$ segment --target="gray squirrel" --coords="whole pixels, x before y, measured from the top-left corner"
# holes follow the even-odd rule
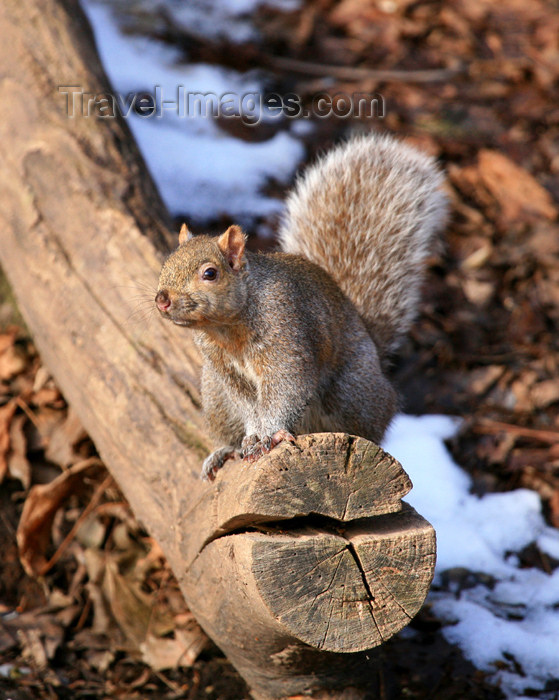
[[[395,351],[413,321],[417,310],[425,259],[434,249],[436,235],[446,220],[447,200],[441,188],[443,176],[432,158],[388,136],[367,135],[338,146],[306,171],[289,197],[279,236],[281,253],[251,253],[245,249],[245,235],[238,226],[230,226],[220,237],[193,236],[183,224],[178,247],[163,264],[155,302],[163,317],[194,330],[196,343],[203,357],[202,396],[204,413],[213,437],[221,445],[203,462],[202,477],[211,480],[226,460],[239,455],[252,462],[284,439],[293,441],[296,434],[326,431],[348,432],[379,443],[398,406],[396,393],[385,373],[386,358]]]

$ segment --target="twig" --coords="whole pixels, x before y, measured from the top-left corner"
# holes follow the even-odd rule
[[[92,606],[92,602],[90,597],[88,596],[75,627],[74,631],[77,632],[81,630],[84,625]]]
[[[473,426],[473,430],[478,433],[491,434],[499,432],[507,432],[512,433],[519,437],[523,437],[540,441],[549,444],[554,444],[559,443],[559,431],[546,430],[540,429],[532,429],[488,419],[484,419],[480,424]]]
[[[382,81],[391,81],[415,83],[440,82],[448,80],[466,72],[464,67],[453,69],[447,68],[418,70],[414,71],[391,69],[372,69],[364,67],[339,66],[310,62],[284,57],[269,57],[267,61],[268,66],[272,69],[322,77],[332,77],[343,80],[359,80],[370,79]]]
[[[111,484],[113,480],[112,476],[108,475],[96,489],[90,501],[76,521],[69,532],[60,545],[57,550],[47,563],[46,562],[40,570],[39,575],[44,576],[58,562],[74,538],[79,528],[85,519],[86,519],[99,503],[104,493]]]
[[[35,415],[28,405],[20,396],[15,397],[15,402],[24,412],[33,425],[38,428],[39,427],[39,423]]]

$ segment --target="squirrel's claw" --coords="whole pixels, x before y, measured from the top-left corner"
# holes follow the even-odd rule
[[[255,434],[244,437],[243,439],[241,449],[241,455],[244,461],[252,463],[259,459],[262,456],[270,452],[272,448],[272,436],[265,436],[261,439]]]
[[[271,438],[272,443],[271,447],[273,448],[278,444],[283,441],[288,441],[293,444],[296,444],[296,440],[294,436],[288,431],[284,429],[281,429],[275,433]]]
[[[286,430],[281,429],[271,436],[265,436],[260,439],[256,434],[247,436],[242,440],[241,455],[243,460],[252,463],[256,461],[262,456],[269,453],[273,448],[281,442],[286,440],[295,445],[295,437]]]
[[[200,478],[207,481],[213,481],[215,478],[218,470],[222,468],[225,462],[229,459],[239,458],[241,456],[238,450],[230,446],[225,446],[214,451],[204,460],[201,473]]]

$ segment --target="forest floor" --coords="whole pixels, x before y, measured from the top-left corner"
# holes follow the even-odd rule
[[[457,462],[470,473],[477,494],[527,487],[540,495],[547,524],[559,528],[559,96],[559,9],[553,0],[510,0],[497,4],[487,0],[413,1],[311,0],[290,11],[260,7],[251,18],[259,33],[240,44],[228,38],[189,33],[162,10],[150,31],[160,40],[185,48],[190,60],[241,70],[267,65],[270,92],[299,94],[309,101],[316,92],[381,94],[387,109],[380,127],[403,137],[439,158],[446,170],[453,213],[442,250],[431,258],[420,318],[392,370],[407,412],[459,415],[464,423],[449,446]],[[38,355],[4,280],[0,281],[0,696],[17,700],[32,698],[168,698],[237,700],[248,697],[243,681],[198,627],[186,607],[157,543],[143,530],[97,456],[95,448]],[[375,678],[371,697],[455,700],[502,697],[502,693],[440,634],[441,625],[427,604],[410,626],[415,633],[398,635],[380,649],[382,674]],[[309,159],[348,132],[368,124],[333,118],[318,121],[303,137]],[[534,546],[522,551],[522,565],[551,573],[559,563]],[[242,139],[266,138],[267,123],[255,128],[227,120],[220,126]],[[414,82],[416,70],[446,70],[445,79]],[[409,72],[388,82],[374,74],[380,69]],[[314,63],[345,68],[312,75]],[[136,11],[128,17],[133,32],[145,17]],[[282,186],[270,182],[270,190],[281,197]],[[275,64],[274,55],[290,59],[292,63]],[[209,222],[216,229],[227,221]],[[559,689],[549,686],[546,698]]]

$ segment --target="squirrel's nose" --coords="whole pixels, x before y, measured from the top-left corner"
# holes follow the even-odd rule
[[[171,305],[171,300],[167,291],[165,290],[161,290],[156,294],[155,301],[158,308],[162,313],[168,311]]]

